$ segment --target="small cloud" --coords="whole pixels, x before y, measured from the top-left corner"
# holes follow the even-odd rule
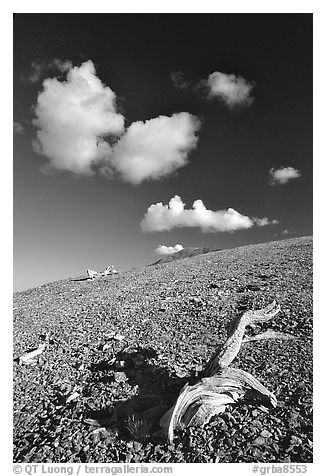
[[[300,177],[301,175],[300,171],[292,167],[286,167],[282,166],[278,169],[271,168],[269,172],[270,176],[270,184],[273,185],[281,184],[282,185],[287,183],[291,180]]]
[[[266,217],[262,218],[254,218],[256,217],[252,218],[253,222],[259,226],[262,227],[267,225],[271,225],[278,224],[278,220],[272,219],[274,220],[270,220]]]
[[[65,60],[55,59],[48,63],[47,67],[50,68],[56,69],[61,72],[65,72],[69,71],[72,67],[73,66],[71,61],[67,60]]]
[[[184,73],[180,72],[171,72],[170,75],[172,81],[175,88],[175,89],[179,90],[183,90],[186,89],[191,86],[191,83],[184,78]]]
[[[259,226],[264,226],[272,223],[266,218],[250,218],[242,214],[231,208],[224,210],[212,211],[207,209],[201,199],[195,200],[191,209],[185,209],[185,205],[182,201],[180,197],[176,195],[170,201],[168,205],[164,205],[161,203],[154,204],[149,207],[141,223],[141,228],[144,232],[169,231],[174,228],[193,227],[198,227],[204,232],[232,232],[236,230],[250,228],[256,224]]]
[[[156,248],[155,252],[160,255],[169,255],[180,251],[185,247],[181,246],[183,245],[177,244],[174,246],[170,246],[160,245]]]
[[[13,132],[16,134],[22,134],[24,133],[24,129],[22,125],[18,122],[13,122]]]
[[[40,79],[41,78],[44,66],[44,64],[40,62],[36,62],[36,61],[31,63],[31,67],[30,72],[28,76],[24,78],[26,81],[32,84],[37,83]]]
[[[197,91],[204,90],[208,98],[213,100],[216,99],[223,102],[231,109],[249,106],[251,105],[254,99],[251,95],[252,90],[255,84],[239,76],[232,74],[228,74],[217,71],[210,74],[207,80],[201,80],[196,86]]]
[[[72,67],[72,63],[68,60],[61,60],[56,58],[50,61],[32,61],[30,71],[28,75],[22,79],[32,84],[39,82],[45,74],[46,74],[51,70],[59,71],[63,73],[69,71]]]
[[[179,168],[185,166],[188,162],[188,155],[197,145],[198,138],[196,134],[200,127],[200,122],[194,115],[184,112],[174,114],[170,117],[162,116],[143,122],[139,121],[132,123],[117,143],[113,148],[112,155],[110,159],[109,168],[112,167],[120,174],[123,179],[136,185],[145,180],[159,179],[171,175]]]
[[[289,231],[286,229],[281,232],[281,233],[285,235],[289,234]]]

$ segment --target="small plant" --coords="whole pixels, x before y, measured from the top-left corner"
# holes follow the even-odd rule
[[[143,443],[150,437],[151,425],[149,421],[143,419],[136,416],[136,415],[132,415],[128,417],[127,422],[127,426],[126,426],[132,438],[133,439],[142,443]]]

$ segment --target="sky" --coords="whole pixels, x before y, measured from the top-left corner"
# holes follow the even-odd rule
[[[112,14],[16,14],[14,20],[13,72],[13,129],[14,147],[13,170],[14,292],[60,279],[83,275],[87,268],[102,270],[113,263],[119,271],[145,266],[161,255],[177,251],[185,247],[214,247],[227,248],[312,234],[312,14]]]

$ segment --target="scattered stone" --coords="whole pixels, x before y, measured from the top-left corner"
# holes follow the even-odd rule
[[[14,365],[14,439],[13,458],[16,463],[62,462],[73,463],[87,462],[106,463],[125,462],[126,453],[132,455],[132,465],[139,457],[139,463],[192,463],[213,462],[218,454],[220,463],[237,462],[269,464],[273,462],[308,463],[312,461],[312,284],[311,238],[302,238],[238,248],[210,254],[210,265],[205,255],[145,269],[131,270],[120,275],[80,281],[63,280],[14,294],[14,355],[18,357],[40,343],[46,329],[55,333],[55,343],[36,358],[40,364],[33,366]],[[175,445],[169,445],[153,436],[158,426],[149,429],[149,435],[138,452],[126,444],[136,439],[126,430],[128,414],[151,410],[154,404],[150,402],[134,410],[140,396],[155,394],[160,397],[164,406],[152,419],[157,423],[186,381],[174,374],[174,363],[184,364],[193,377],[196,365],[207,361],[226,337],[226,324],[241,311],[240,305],[244,296],[246,300],[243,310],[262,307],[274,297],[282,306],[281,318],[272,322],[272,331],[287,334],[295,334],[298,339],[259,341],[244,345],[236,365],[260,378],[267,388],[275,392],[280,405],[271,412],[262,406],[256,407],[256,418],[251,404],[227,406],[224,413],[216,416],[205,426],[176,431]],[[146,357],[138,370],[124,353],[125,341]],[[256,280],[256,284],[269,283],[263,291],[238,294],[236,288]],[[81,384],[80,396],[66,406],[66,390],[72,391],[72,384]],[[113,372],[125,372],[129,380],[116,384]],[[189,296],[199,297],[211,305],[204,307],[189,300]],[[254,329],[247,329],[250,337],[268,328],[263,324]],[[126,337],[121,342],[105,336],[113,331]],[[268,441],[263,445],[251,444],[258,436]],[[273,279],[258,279],[259,273],[277,276]],[[144,352],[151,347],[157,353],[150,357]],[[56,406],[58,390],[62,393],[61,404]],[[304,394],[297,395],[296,391],[302,382]],[[249,277],[248,272],[255,259],[257,263]],[[96,433],[94,438],[90,433],[102,427],[107,429]],[[158,313],[159,306],[165,307],[169,312]],[[301,444],[296,440],[291,440],[293,435],[301,439]],[[122,361],[121,369],[114,364]],[[105,365],[98,365],[103,358]],[[294,408],[298,415],[291,415]],[[210,289],[212,283],[219,286]]]
[[[140,451],[142,448],[142,444],[140,442],[136,441],[133,442],[133,447],[136,452]]]
[[[66,402],[67,404],[72,401],[78,398],[79,397],[79,393],[77,392],[73,392],[73,393],[69,395],[66,399]]]
[[[128,378],[124,372],[120,371],[116,371],[115,373],[114,371],[114,377],[115,381],[119,383],[120,382],[124,382],[128,380]]]
[[[119,341],[119,342],[125,339],[125,336],[124,336],[120,334],[115,331],[113,331],[105,335],[105,338],[109,340],[111,339]]]
[[[253,284],[247,284],[247,285],[239,287],[237,290],[238,293],[242,293],[248,291],[260,291],[261,289],[261,287],[257,285]]]
[[[265,445],[267,443],[267,439],[261,436],[258,437],[253,440],[253,445],[260,446]]]

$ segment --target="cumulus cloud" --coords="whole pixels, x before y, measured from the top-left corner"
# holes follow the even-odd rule
[[[255,84],[239,76],[232,74],[228,74],[217,71],[210,74],[207,80],[203,80],[198,83],[197,89],[205,89],[208,99],[217,99],[223,102],[231,109],[248,106],[253,102],[253,97],[250,95]]]
[[[13,122],[13,132],[17,134],[23,134],[24,130],[22,125],[18,122]]]
[[[92,165],[100,162],[112,152],[109,143],[103,138],[113,136],[118,136],[124,131],[124,117],[116,111],[115,99],[116,95],[110,88],[104,85],[96,75],[92,61],[86,61],[79,67],[71,67],[68,72],[66,81],[60,81],[56,78],[45,79],[43,83],[43,91],[39,93],[35,112],[36,118],[32,122],[37,128],[37,139],[35,143],[35,149],[49,159],[48,166],[52,169],[69,171],[82,175],[93,175]]]
[[[278,169],[273,168],[269,170],[270,178],[270,184],[273,185],[281,184],[282,185],[287,183],[291,180],[300,177],[301,175],[300,171],[292,167],[285,167],[283,166]]]
[[[164,205],[161,203],[154,204],[149,207],[141,223],[141,228],[144,232],[169,231],[174,228],[193,227],[198,227],[204,232],[232,232],[239,229],[245,229],[250,228],[256,224],[259,226],[264,226],[271,223],[266,217],[262,219],[249,217],[241,214],[232,208],[225,210],[212,211],[207,209],[201,199],[195,200],[191,209],[185,209],[185,205],[182,201],[180,197],[176,195],[170,201],[168,205]]]
[[[185,247],[181,246],[183,245],[177,244],[174,246],[170,246],[160,245],[156,248],[155,252],[160,255],[169,255],[180,251]]]
[[[200,127],[200,122],[194,115],[184,112],[174,114],[170,117],[162,116],[143,122],[139,121],[132,123],[114,147],[110,161],[110,165],[121,175],[123,179],[134,184],[138,184],[145,180],[154,179],[159,179],[170,175],[188,163],[188,153],[196,147],[198,138],[196,134]]]
[[[196,147],[198,139],[196,134],[200,127],[200,121],[194,116],[186,112],[177,113],[170,116],[160,116],[143,122],[139,121],[133,122],[125,131],[123,115],[117,112],[115,93],[97,77],[92,61],[85,62],[79,67],[75,67],[68,61],[52,60],[51,65],[62,72],[67,72],[66,81],[59,81],[56,77],[43,80],[43,90],[39,93],[36,105],[34,109],[36,117],[33,122],[37,129],[37,138],[34,142],[34,149],[49,159],[44,171],[62,170],[85,176],[94,174],[95,170],[108,177],[117,176],[136,185],[145,180],[160,179],[170,175],[188,163],[188,155]],[[35,65],[35,71],[39,71]]]
[[[188,88],[191,84],[189,81],[185,80],[184,73],[180,72],[172,72],[170,75],[172,82],[176,90],[183,90]]]

